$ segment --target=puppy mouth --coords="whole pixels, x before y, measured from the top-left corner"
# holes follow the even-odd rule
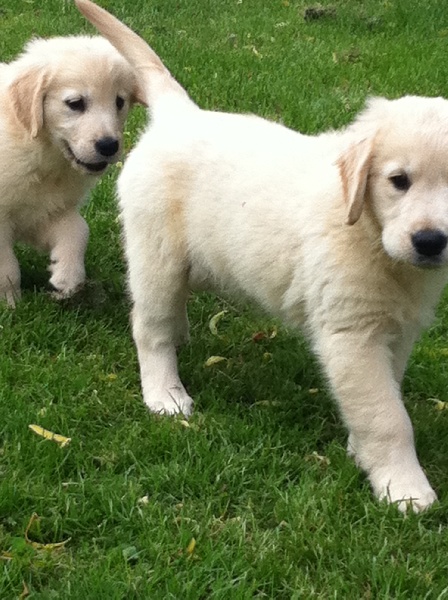
[[[66,143],[66,147],[67,153],[69,157],[76,165],[81,167],[90,173],[95,174],[99,174],[107,168],[109,164],[107,161],[96,162],[90,163],[82,161],[75,155],[68,143]]]
[[[441,256],[429,257],[418,255],[413,262],[414,266],[424,269],[438,269],[447,266],[447,261]]]

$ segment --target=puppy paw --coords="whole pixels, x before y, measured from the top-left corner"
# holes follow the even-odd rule
[[[396,505],[399,510],[404,513],[409,510],[416,513],[420,512],[428,508],[437,500],[437,496],[429,484],[423,471],[410,473],[404,468],[404,473],[398,474],[396,470],[394,477],[383,476],[382,481],[375,482],[374,489],[377,496],[380,500],[385,500],[389,503]]]
[[[5,302],[9,307],[14,308],[16,304],[20,299],[21,295],[20,284],[20,271],[18,263],[14,256],[9,258],[0,257],[0,302]]]
[[[159,414],[174,415],[181,414],[187,417],[192,413],[193,407],[193,401],[182,386],[173,386],[157,392],[146,393],[144,396],[145,403],[151,412]]]
[[[54,286],[50,282],[50,289],[51,287],[50,293],[51,297],[58,301],[68,299],[73,296],[83,288],[83,284],[82,283],[75,287],[72,287],[59,289]]]
[[[6,289],[0,289],[0,302],[4,303],[11,308],[15,308],[16,304],[20,299],[21,296],[20,289],[17,289],[10,287]]]
[[[58,300],[61,300],[69,298],[79,291],[84,286],[85,280],[85,271],[81,270],[74,272],[61,271],[54,269],[53,274],[49,281],[49,285],[51,289],[51,293],[52,297]]]

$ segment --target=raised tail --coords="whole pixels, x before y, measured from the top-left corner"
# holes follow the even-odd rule
[[[195,106],[182,86],[175,80],[157,55],[141,37],[107,11],[89,0],[75,0],[76,7],[120,53],[136,70],[142,87],[140,100],[151,109],[160,97],[165,95],[176,96],[185,102]]]

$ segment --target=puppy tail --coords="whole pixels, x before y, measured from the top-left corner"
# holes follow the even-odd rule
[[[138,75],[141,79],[141,90],[139,96],[139,100],[153,111],[158,100],[169,95],[185,105],[196,106],[181,86],[173,77],[157,55],[142,38],[107,11],[89,0],[75,0],[76,7],[120,53],[136,70]]]

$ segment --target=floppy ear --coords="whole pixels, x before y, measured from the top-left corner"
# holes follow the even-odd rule
[[[133,104],[137,103],[142,105],[146,107],[148,107],[147,95],[143,87],[137,83],[136,83],[132,92],[131,99],[131,103]]]
[[[371,163],[374,139],[371,137],[363,140],[353,145],[338,159],[337,164],[339,168],[342,184],[344,200],[348,209],[346,224],[351,225],[356,223],[360,217],[362,212]]]
[[[47,73],[42,69],[37,67],[28,70],[22,74],[10,85],[9,92],[15,114],[18,120],[30,134],[32,138],[36,137],[43,126],[43,103],[48,81]]]

